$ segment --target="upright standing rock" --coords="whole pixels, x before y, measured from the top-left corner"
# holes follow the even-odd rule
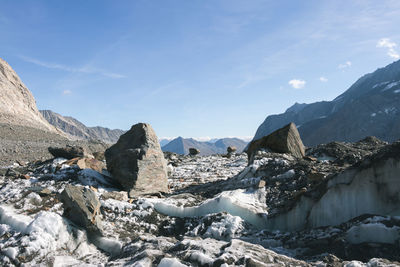
[[[166,162],[157,137],[152,127],[148,124],[142,123],[134,124],[131,129],[120,137],[117,143],[105,151],[105,156],[108,170],[117,181],[122,185],[124,189],[128,191],[130,197],[146,194],[152,194],[160,192],[168,192],[167,167]]]
[[[249,163],[251,162],[255,152],[261,149],[268,149],[274,152],[281,153],[288,153],[300,158],[305,156],[305,148],[303,144],[298,131],[294,123],[290,123],[282,128],[277,130],[269,135],[265,136],[260,139],[252,141],[249,145],[247,152],[249,159]]]

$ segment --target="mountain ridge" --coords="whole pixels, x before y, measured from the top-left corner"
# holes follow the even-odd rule
[[[331,101],[323,101],[306,104],[302,104],[296,103],[287,109],[284,113],[267,116],[263,123],[259,126],[253,139],[254,140],[258,139],[282,127],[288,123],[294,122],[297,126],[302,139],[305,145],[312,146],[333,141],[339,141],[352,142],[360,140],[368,136],[372,135],[386,141],[392,142],[400,138],[400,93],[400,61],[396,61],[371,73],[362,76],[344,92]]]
[[[169,142],[167,145],[162,146],[162,150],[166,152],[166,151],[184,155],[189,153],[189,148],[195,148],[199,150],[201,155],[221,154],[225,154],[227,150],[227,147],[231,146],[235,146],[237,148],[237,152],[242,152],[247,144],[248,143],[238,138],[220,138],[214,142],[204,141],[200,141],[190,138],[177,137]]]
[[[70,116],[63,116],[57,113],[50,110],[40,110],[40,112],[47,121],[54,126],[59,129],[66,133],[69,137],[73,139],[84,140],[99,140],[108,143],[113,143],[117,142],[119,138],[125,131],[118,129],[111,129],[104,127],[98,126],[92,127],[88,127],[78,120]]]

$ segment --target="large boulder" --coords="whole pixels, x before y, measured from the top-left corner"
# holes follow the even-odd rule
[[[99,234],[102,234],[102,223],[100,217],[100,208],[101,204],[95,193],[90,189],[80,186],[67,185],[62,193],[61,192],[60,198],[63,203],[64,211],[64,216],[73,222],[77,225],[87,229],[88,232]]]
[[[300,158],[305,156],[305,148],[301,139],[299,133],[295,124],[291,123],[278,130],[274,132],[257,140],[253,140],[249,145],[247,152],[249,158],[249,162],[251,162],[254,155],[258,150],[265,149],[278,153],[287,153],[291,154],[296,157]]]
[[[57,158],[62,157],[60,158],[71,159],[79,157],[83,157],[87,154],[84,148],[82,147],[67,145],[67,146],[63,148],[55,147],[49,147],[48,149],[49,153],[53,155],[53,157]]]
[[[130,197],[148,194],[153,194],[161,192],[168,192],[167,168],[165,159],[156,135],[150,124],[141,123],[132,126],[130,130],[121,136],[118,142],[106,150],[105,154],[108,171],[112,174],[113,178],[117,180],[129,194]]]

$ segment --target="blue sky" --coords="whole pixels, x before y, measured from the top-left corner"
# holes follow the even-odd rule
[[[126,129],[138,122],[149,122],[159,137],[199,137],[252,136],[261,122],[269,115],[283,112],[295,102],[306,103],[332,99],[344,91],[362,75],[384,66],[400,58],[400,1],[367,1],[330,1],[198,0],[74,1],[29,1],[0,0],[0,57],[9,62],[34,95],[39,109],[50,109],[63,115],[73,116],[87,125]]]

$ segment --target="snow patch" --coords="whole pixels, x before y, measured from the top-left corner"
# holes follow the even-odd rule
[[[158,265],[158,267],[186,267],[187,265],[181,263],[178,259],[174,258],[163,258]]]
[[[212,258],[205,254],[198,251],[196,251],[192,253],[190,257],[191,260],[196,261],[202,265],[213,265],[211,264],[215,261]]]
[[[105,179],[103,175],[93,169],[87,168],[78,172],[78,178],[80,182],[84,185],[99,187],[98,186],[106,185],[111,186],[111,184]]]
[[[364,224],[356,226],[351,227],[347,232],[346,237],[347,241],[353,244],[368,243],[378,243],[395,244],[399,240],[400,234],[400,227],[387,227],[381,223],[372,223],[368,224]]]
[[[382,88],[382,92],[389,90],[394,87],[400,84],[400,81],[394,81],[396,82],[392,82],[387,85],[383,90]]]
[[[159,212],[166,215],[174,217],[199,217],[214,213],[227,212],[234,216],[238,216],[257,227],[262,228],[265,226],[267,212],[265,202],[265,190],[263,189],[251,190],[240,189],[232,191],[227,191],[223,192],[216,197],[212,199],[207,200],[198,206],[188,207],[179,207],[173,204],[167,203],[163,200],[155,199],[148,199],[154,204],[154,208]]]

